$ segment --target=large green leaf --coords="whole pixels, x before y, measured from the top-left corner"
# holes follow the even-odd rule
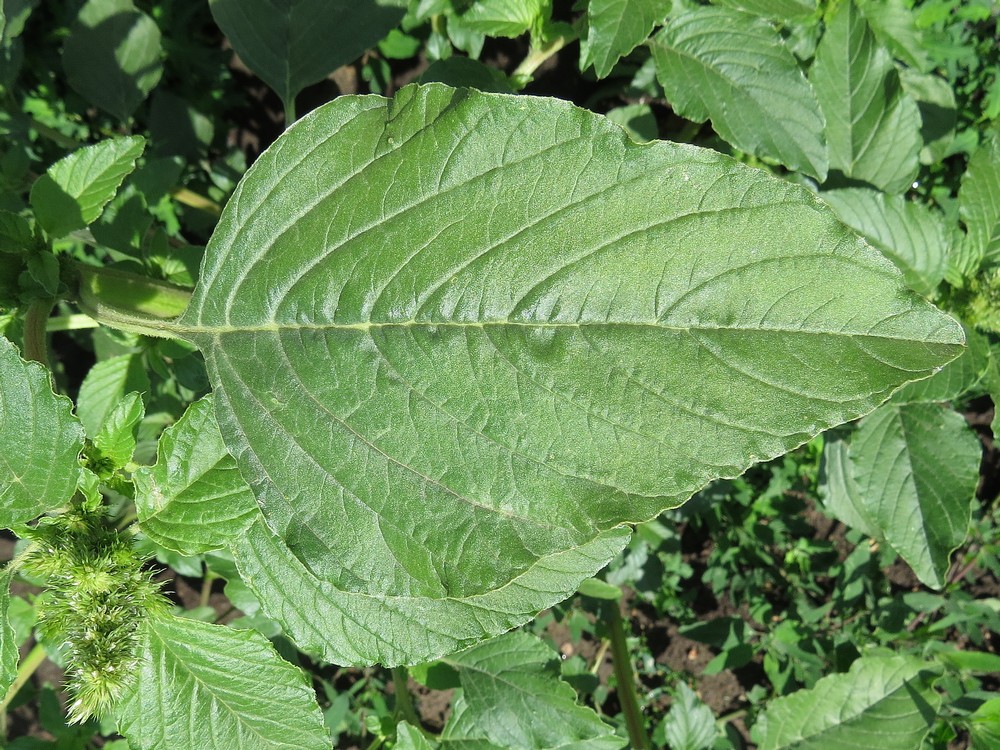
[[[442,748],[456,748],[484,746],[515,750],[545,750],[551,748],[574,748],[580,750],[615,750],[624,746],[627,740],[614,734],[612,727],[604,723],[592,709],[577,705],[575,690],[559,679],[558,654],[538,639],[525,633],[511,633],[443,660],[458,671],[462,692],[454,703],[453,712],[440,737]]]
[[[754,731],[761,737],[758,746],[760,750],[859,750],[912,750],[921,746],[921,741],[935,720],[940,698],[930,685],[932,666],[918,659],[906,656],[867,656],[856,660],[848,673],[829,675],[819,680],[814,687],[772,701],[758,721]]]
[[[815,93],[777,32],[769,23],[748,13],[724,8],[702,7],[679,14],[653,38],[652,49],[658,77],[674,110],[683,117],[699,122],[711,118],[716,133],[739,149],[778,160],[789,168],[807,173],[822,181],[827,175],[827,155],[822,136],[824,124]]]
[[[851,0],[844,0],[828,21],[826,31],[818,46],[810,75],[826,121],[826,138],[829,148],[830,170],[839,170],[844,176],[865,182],[891,193],[900,193],[909,188],[919,168],[918,154],[922,145],[920,113],[914,100],[905,93],[890,55],[879,43],[864,17]]]
[[[800,20],[809,18],[817,14],[817,0],[712,0],[714,4],[746,11],[760,17],[778,20]]]
[[[353,61],[388,34],[403,18],[406,0],[208,0],[213,17],[243,61],[289,105],[304,87],[321,80],[338,67]]]
[[[78,150],[52,165],[32,186],[30,200],[37,222],[55,239],[75,230],[84,228],[98,218],[108,202],[114,197],[126,176],[134,170],[136,161],[143,153],[145,142],[141,137],[133,136],[110,139]]]
[[[329,750],[330,743],[315,696],[302,671],[282,659],[267,640],[256,632],[238,630],[168,615],[153,616],[144,624],[138,675],[116,712],[119,731],[128,738],[131,747],[141,750],[204,750],[209,747],[230,750]]]
[[[992,133],[986,137],[970,160],[966,172],[963,176],[959,195],[960,215],[966,227],[971,252],[991,265],[1000,263],[1000,135]]]
[[[7,617],[11,599],[10,588],[14,572],[12,566],[8,565],[0,573],[0,695],[5,695],[16,678],[19,656],[19,650],[14,628]]]
[[[307,642],[349,659],[418,661],[509,628],[572,591],[619,550],[627,534],[615,528],[677,505],[714,477],[730,476],[876,407],[903,381],[926,376],[960,352],[963,335],[958,324],[903,288],[899,271],[852,233],[812,193],[712,152],[668,143],[637,144],[606,119],[556,100],[486,94],[436,85],[404,88],[392,102],[378,97],[342,97],[302,119],[256,162],[233,195],[213,236],[191,305],[173,328],[204,352],[223,438],[257,496],[272,534],[258,524],[245,537],[244,574],[290,632],[304,631]],[[320,629],[309,623],[314,605],[331,608]]]
[[[159,82],[162,72],[160,31],[152,18],[137,9],[131,0],[90,0],[81,8],[63,48],[63,65],[69,84],[87,100],[121,120],[126,120]]]
[[[890,544],[907,562],[924,584],[938,588],[944,585],[951,552],[964,541],[968,531],[979,473],[981,446],[961,415],[936,404],[887,404],[867,417],[852,438],[850,456],[854,463],[858,490],[875,524]]]
[[[670,5],[669,0],[590,0],[587,11],[588,31],[585,44],[586,52],[599,78],[606,77],[621,58],[629,53],[648,37],[656,23],[662,21]]]
[[[461,16],[461,22],[463,26],[474,31],[491,36],[516,37],[532,29],[542,16],[547,0],[475,0]]]
[[[824,192],[822,196],[843,221],[861,234],[901,269],[909,286],[921,294],[930,295],[943,278],[947,257],[947,240],[943,219],[924,204],[864,188],[851,188]]]
[[[22,360],[13,344],[0,336],[0,528],[8,528],[15,524],[28,521],[49,510],[60,507],[70,499],[76,489],[79,471],[78,457],[83,447],[83,429],[72,412],[72,404],[67,398],[53,394],[48,371],[37,363]]]
[[[156,466],[140,468],[134,475],[136,487],[136,509],[140,526],[144,533],[159,544],[182,554],[194,555],[223,547],[245,530],[260,515],[252,493],[240,474],[235,461],[227,451],[214,416],[212,396],[192,404],[177,424],[165,431],[159,441]]]

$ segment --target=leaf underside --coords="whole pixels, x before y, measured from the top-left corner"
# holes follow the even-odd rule
[[[235,193],[206,252],[202,280],[175,331],[201,347],[215,392],[220,430],[265,515],[233,552],[257,573],[250,585],[263,588],[267,569],[279,577],[263,600],[290,618],[316,596],[339,620],[325,644],[303,621],[289,631],[334,657],[354,661],[421,661],[510,628],[563,597],[607,562],[628,538],[618,527],[679,504],[712,478],[739,475],[750,463],[779,455],[822,430],[874,409],[903,381],[924,377],[962,351],[958,324],[903,288],[901,275],[806,191],[702,149],[665,143],[637,146],[613,123],[560,101],[477,93],[433,85],[405,87],[394,100],[344,96],[304,117],[258,160]],[[389,644],[371,630],[381,609],[390,613]],[[294,568],[295,584],[282,597],[283,559]]]

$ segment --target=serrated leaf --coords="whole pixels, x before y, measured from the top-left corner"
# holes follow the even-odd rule
[[[1000,263],[1000,135],[992,133],[985,138],[970,160],[962,179],[959,195],[959,212],[965,225],[970,245],[969,250],[990,265]]]
[[[890,55],[879,43],[864,17],[852,0],[842,3],[828,20],[825,33],[818,46],[810,77],[825,118],[830,170],[838,170],[848,178],[863,181],[890,193],[901,193],[909,188],[919,169],[918,153],[922,145],[920,113],[915,102],[905,93]]]
[[[87,100],[121,120],[126,121],[158,83],[163,69],[160,31],[153,19],[136,8],[132,0],[89,0],[81,8],[63,48],[63,65],[69,84]]]
[[[210,747],[232,750],[329,750],[330,742],[314,694],[302,671],[282,659],[264,637],[254,631],[243,631],[169,615],[151,616],[144,624],[137,678],[115,713],[119,729],[135,750],[203,750]]]
[[[712,0],[713,4],[724,6],[748,12],[759,17],[785,21],[793,21],[807,19],[817,15],[817,0]]]
[[[129,392],[110,410],[101,428],[94,438],[94,444],[102,456],[111,462],[115,468],[122,468],[131,460],[136,447],[138,427],[144,416],[145,410],[141,395],[136,392]]]
[[[777,456],[824,429],[874,409],[903,381],[926,376],[962,351],[960,326],[902,287],[900,272],[842,225],[810,192],[706,150],[666,143],[636,144],[614,123],[560,101],[462,91],[434,85],[405,87],[392,102],[376,97],[341,97],[296,123],[248,172],[220,219],[190,306],[172,329],[201,347],[215,392],[220,429],[277,537],[253,532],[242,572],[283,615],[268,613],[337,660],[420,661],[512,627],[572,591],[620,549],[627,535],[616,527],[678,505],[712,478],[737,475],[756,460]],[[333,603],[321,633],[307,622],[313,597]],[[281,578],[282,556],[300,564],[294,587]],[[389,617],[389,634],[375,640],[364,628]]]
[[[547,0],[476,0],[460,17],[463,26],[488,36],[517,37],[531,30],[542,15]]]
[[[210,0],[209,5],[214,19],[244,62],[288,104],[305,87],[321,80],[338,67],[352,62],[377,43],[399,24],[405,12],[406,0],[278,0]]]
[[[13,344],[0,336],[0,528],[7,528],[30,520],[67,502],[76,490],[79,468],[78,458],[83,446],[83,430],[72,411],[72,402],[53,393],[48,370],[37,363],[22,360]]]
[[[814,687],[771,701],[755,727],[761,738],[758,746],[760,750],[862,750],[911,750],[918,747],[935,719],[941,700],[930,684],[933,666],[908,656],[868,656],[856,660],[848,673],[829,675],[819,680]]]
[[[930,295],[943,278],[947,259],[947,242],[943,218],[924,204],[864,188],[850,188],[825,192],[820,195],[847,225],[856,230],[902,270],[909,286],[922,295]]]
[[[492,746],[514,750],[545,750],[551,748],[573,748],[578,750],[617,749],[625,746],[626,740],[613,734],[613,728],[604,723],[593,710],[577,704],[575,690],[559,679],[558,655],[539,639],[525,633],[511,633],[442,660],[458,670],[462,688],[461,701],[456,701],[453,713],[440,736],[442,747],[463,747],[465,742],[486,741]]]
[[[718,732],[715,721],[715,717],[709,707],[703,703],[687,684],[680,682],[674,695],[670,710],[663,724],[664,735],[670,750],[708,750],[713,744]]]
[[[618,61],[633,50],[649,36],[655,24],[663,20],[670,6],[669,0],[590,0],[587,11],[588,31],[585,44],[587,57],[593,63],[598,79],[608,76]]]
[[[965,540],[970,522],[981,457],[981,445],[960,414],[935,404],[887,404],[865,418],[851,440],[850,453],[860,494],[874,522],[890,545],[903,557],[923,583],[936,589],[944,585],[951,552]]]
[[[917,25],[915,12],[900,0],[862,0],[857,4],[879,42],[891,51],[894,56],[913,68],[925,72],[933,68],[921,30]]]
[[[77,397],[77,412],[88,436],[92,438],[98,434],[112,408],[129,392],[149,393],[150,383],[143,366],[141,354],[120,355],[98,362],[89,370],[82,383]]]
[[[166,430],[159,439],[156,465],[135,471],[136,507],[140,527],[147,536],[160,545],[185,555],[196,555],[226,546],[234,538],[242,534],[259,515],[253,494],[240,474],[235,461],[227,451],[214,416],[212,396],[191,405],[176,425]]]
[[[30,200],[37,221],[52,238],[60,238],[75,230],[84,228],[98,218],[106,205],[115,195],[125,177],[133,171],[136,161],[143,153],[145,142],[142,137],[132,136],[106,140],[94,145],[81,148],[52,165],[32,186]]]
[[[16,638],[15,631],[9,619],[8,612],[11,602],[10,587],[14,573],[12,566],[8,564],[0,573],[0,695],[5,695],[16,678],[19,659],[19,645]]]
[[[813,89],[775,29],[767,22],[748,13],[721,8],[701,7],[679,14],[652,39],[652,50],[658,78],[673,109],[682,116],[700,123],[710,118],[714,128],[721,137],[743,151],[775,159],[791,169],[804,172],[823,181],[827,173],[827,153],[822,138],[824,123]]]

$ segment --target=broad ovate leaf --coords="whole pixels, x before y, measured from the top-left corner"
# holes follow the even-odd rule
[[[239,630],[168,615],[153,615],[144,623],[139,668],[134,682],[116,712],[119,730],[136,750],[203,750],[210,747],[231,750],[329,750],[330,742],[315,696],[302,671],[281,658],[267,639],[253,631]]]
[[[159,81],[163,70],[160,32],[155,20],[136,8],[132,0],[89,0],[81,8],[63,48],[63,65],[69,84],[87,100],[121,120],[126,121]]]
[[[841,750],[911,750],[918,747],[935,719],[941,700],[930,684],[937,667],[913,657],[873,655],[857,659],[847,674],[833,674],[820,679],[815,686],[772,701],[755,726],[760,750]]]
[[[445,662],[457,670],[463,693],[455,702],[453,712],[440,737],[442,747],[465,747],[464,743],[486,742],[483,746],[519,750],[542,750],[573,747],[582,750],[616,750],[625,746],[627,740],[616,735],[610,725],[604,723],[592,709],[576,704],[576,691],[559,679],[559,655],[537,638],[526,633],[511,633],[447,658]]]
[[[406,0],[222,0],[208,0],[212,15],[242,60],[289,105],[303,88],[321,80],[338,67],[352,62],[377,43],[399,24],[405,12]]]
[[[30,520],[67,502],[76,489],[79,472],[79,455],[83,447],[83,429],[72,412],[72,403],[66,398],[55,394],[52,389],[49,372],[39,364],[22,360],[13,344],[0,336],[0,529]]]
[[[826,138],[829,149],[829,167],[852,179],[863,181],[890,193],[900,193],[909,188],[919,168],[918,154],[922,145],[920,114],[916,103],[904,90],[890,54],[878,41],[865,19],[852,0],[844,0],[828,21],[826,31],[818,46],[810,77],[826,122]]]
[[[136,487],[136,510],[142,531],[160,545],[184,555],[195,555],[223,547],[242,533],[260,515],[253,494],[240,474],[235,461],[227,451],[215,419],[212,397],[208,396],[190,406],[178,423],[165,431],[159,441],[156,466],[140,468],[134,475]]]
[[[310,642],[356,660],[425,660],[517,625],[571,592],[615,554],[628,536],[619,527],[677,505],[713,478],[737,475],[755,461],[777,456],[823,430],[876,408],[901,382],[926,376],[961,352],[961,326],[903,287],[900,273],[805,190],[706,150],[667,143],[637,144],[606,119],[557,100],[488,94],[433,85],[406,87],[393,99],[344,96],[303,118],[255,163],[231,198],[209,246],[191,305],[172,327],[203,350],[223,438],[267,519],[243,537],[246,577],[285,619],[308,619],[314,599],[330,609],[321,629],[301,622]]]
[[[30,201],[37,221],[52,238],[59,238],[75,230],[82,229],[96,220],[107,204],[114,197],[126,176],[132,172],[145,147],[145,140],[137,135],[110,139],[79,149],[52,165],[32,186]]]
[[[767,22],[748,13],[727,8],[697,7],[676,16],[653,38],[652,49],[658,78],[673,109],[683,117],[699,122],[710,118],[714,128],[721,137],[741,150],[777,160],[791,169],[804,172],[823,181],[827,173],[827,153],[823,138],[824,122],[814,90],[776,30]]]
[[[608,76],[618,61],[633,50],[649,36],[655,24],[662,21],[670,6],[669,0],[590,0],[587,10],[588,30],[585,44],[587,57],[593,64],[596,73],[599,78]]]
[[[961,415],[939,404],[887,404],[866,417],[852,438],[850,453],[859,492],[876,527],[893,548],[905,559],[923,583],[934,588],[943,587],[950,562],[950,554],[967,536],[979,473],[982,446]]]
[[[821,194],[843,221],[861,234],[901,269],[909,287],[922,294],[930,295],[943,278],[947,259],[947,240],[943,218],[924,204],[865,188],[849,188],[828,191]]]
[[[990,265],[1000,264],[1000,136],[992,132],[980,145],[970,160],[966,172],[963,176],[959,196],[959,211],[967,232],[970,252]]]

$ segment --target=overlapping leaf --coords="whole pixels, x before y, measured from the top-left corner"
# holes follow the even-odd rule
[[[817,0],[713,0],[714,4],[746,11],[760,17],[778,20],[800,20],[814,16],[817,12]]]
[[[652,48],[658,77],[674,110],[684,117],[699,122],[711,118],[713,127],[720,136],[738,148],[760,156],[772,157],[792,169],[802,171],[823,181],[827,173],[827,153],[822,137],[824,125],[815,93],[777,32],[770,24],[748,13],[722,8],[703,7],[678,14],[654,37]]]
[[[826,121],[826,139],[829,147],[830,169],[842,172],[844,176],[865,182],[891,193],[901,193],[910,186],[919,168],[918,154],[922,144],[920,114],[916,104],[904,91],[890,55],[879,43],[865,19],[852,0],[840,4],[828,22],[826,31],[818,46],[810,76]]]
[[[969,250],[978,258],[990,264],[1000,263],[1000,136],[991,133],[983,142],[970,160],[966,173],[963,177],[959,196],[960,202],[960,213],[968,234]]]
[[[0,570],[0,695],[5,695],[16,677],[19,658],[19,651],[14,629],[9,620],[8,613],[11,599],[10,592],[10,587],[13,577],[13,568],[8,564],[4,569]]]
[[[83,430],[72,411],[71,401],[53,394],[48,371],[37,363],[22,361],[14,345],[0,336],[0,528],[8,528],[15,524],[28,521],[67,502],[76,489],[79,471],[78,457],[83,447]]]
[[[215,391],[220,430],[268,520],[251,527],[237,556],[258,594],[301,644],[347,660],[418,661],[500,632],[569,593],[620,549],[627,534],[615,528],[677,504],[714,477],[737,475],[754,461],[778,455],[827,427],[870,411],[904,380],[925,376],[961,351],[961,328],[903,287],[897,270],[847,229],[809,192],[705,150],[663,143],[638,145],[605,119],[561,102],[432,87],[405,87],[392,102],[376,97],[343,97],[304,118],[256,163],[237,189],[208,248],[201,283],[175,330],[201,347]]]
[[[598,78],[606,77],[621,58],[629,53],[648,37],[656,23],[663,20],[670,4],[664,0],[590,0],[587,13],[588,25],[586,52],[593,64]]]
[[[262,635],[167,615],[151,617],[144,625],[141,659],[136,681],[117,709],[118,729],[128,737],[130,746],[142,750],[200,750],[223,747],[227,750],[328,750],[331,744],[312,690],[301,671],[282,659]]]
[[[150,385],[139,354],[125,354],[103,360],[95,364],[88,372],[80,388],[77,400],[77,411],[89,437],[93,437],[97,435],[114,405],[129,392],[149,392]]]

